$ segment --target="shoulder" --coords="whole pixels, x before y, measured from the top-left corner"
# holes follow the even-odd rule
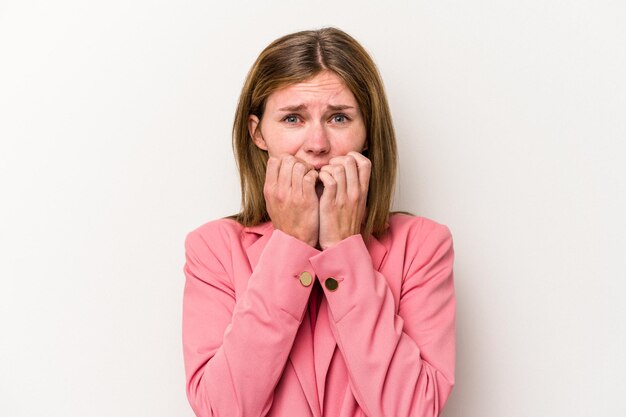
[[[196,276],[206,281],[215,280],[220,282],[222,276],[233,276],[233,259],[237,259],[243,253],[242,240],[244,227],[233,219],[224,218],[207,222],[195,228],[187,233],[184,242],[187,264],[187,268]],[[227,286],[227,281],[223,280],[222,284]]]
[[[453,252],[453,241],[450,229],[445,225],[429,218],[402,213],[395,213],[390,216],[388,233],[386,235],[386,245],[390,248],[403,252],[406,258],[419,257],[430,258],[439,253]]]
[[[188,232],[185,238],[185,246],[187,249],[210,248],[218,252],[223,250],[227,250],[242,240],[244,228],[241,224],[234,220],[227,218],[222,218],[207,222],[195,228]]]
[[[445,225],[429,218],[404,214],[392,214],[389,223],[388,244],[391,249],[402,253],[404,261],[403,265],[404,271],[402,276],[409,276],[417,271],[427,271],[432,266],[436,265],[451,271],[454,260],[454,252],[452,236],[449,228]]]
[[[241,235],[245,227],[233,219],[227,218],[222,218],[207,222],[195,228],[188,232],[187,237],[194,236],[214,239],[222,237],[237,236]]]
[[[412,241],[418,241],[448,239],[452,238],[450,229],[445,225],[429,218],[413,215],[406,213],[392,213],[389,220],[389,229],[388,234],[391,239],[396,239],[404,237]]]

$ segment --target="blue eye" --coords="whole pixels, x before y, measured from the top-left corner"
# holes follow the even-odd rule
[[[333,116],[333,121],[339,123],[344,123],[348,121],[348,119],[346,115],[342,114],[338,114]]]
[[[283,120],[288,123],[293,124],[297,123],[299,121],[297,115],[287,115]]]

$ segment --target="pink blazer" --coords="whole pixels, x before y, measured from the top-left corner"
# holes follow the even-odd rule
[[[455,340],[455,303],[453,281],[453,243],[448,227],[425,218],[396,214],[391,217],[389,231],[379,240],[372,238],[366,244],[360,235],[351,236],[328,250],[320,251],[274,228],[268,223],[253,227],[244,227],[232,220],[222,219],[207,223],[190,232],[185,239],[186,254],[183,311],[183,343],[188,399],[197,417],[274,416],[297,417],[338,417],[367,416],[371,417],[438,416],[454,386]],[[312,286],[300,276],[305,270],[319,281],[324,293],[313,333],[307,307]],[[339,283],[336,289],[330,284],[329,277]]]

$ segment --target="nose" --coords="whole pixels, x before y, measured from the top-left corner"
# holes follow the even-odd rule
[[[304,149],[308,154],[312,154],[316,155],[328,153],[330,150],[330,143],[328,133],[325,128],[321,123],[315,123],[311,125],[311,126],[304,144]]]

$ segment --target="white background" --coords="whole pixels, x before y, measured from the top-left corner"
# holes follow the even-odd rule
[[[185,398],[181,340],[181,312],[185,234],[193,227],[239,210],[238,180],[230,146],[230,131],[237,98],[247,70],[264,45],[289,32],[335,24],[354,36],[370,51],[383,74],[397,130],[401,161],[395,207],[434,219],[451,227],[455,241],[458,314],[457,381],[445,417],[614,416],[625,414],[626,253],[626,5],[622,0],[432,1],[373,3],[342,1],[214,3],[207,1],[55,1],[0,1],[0,415],[4,417],[57,416],[84,417],[193,416]]]

